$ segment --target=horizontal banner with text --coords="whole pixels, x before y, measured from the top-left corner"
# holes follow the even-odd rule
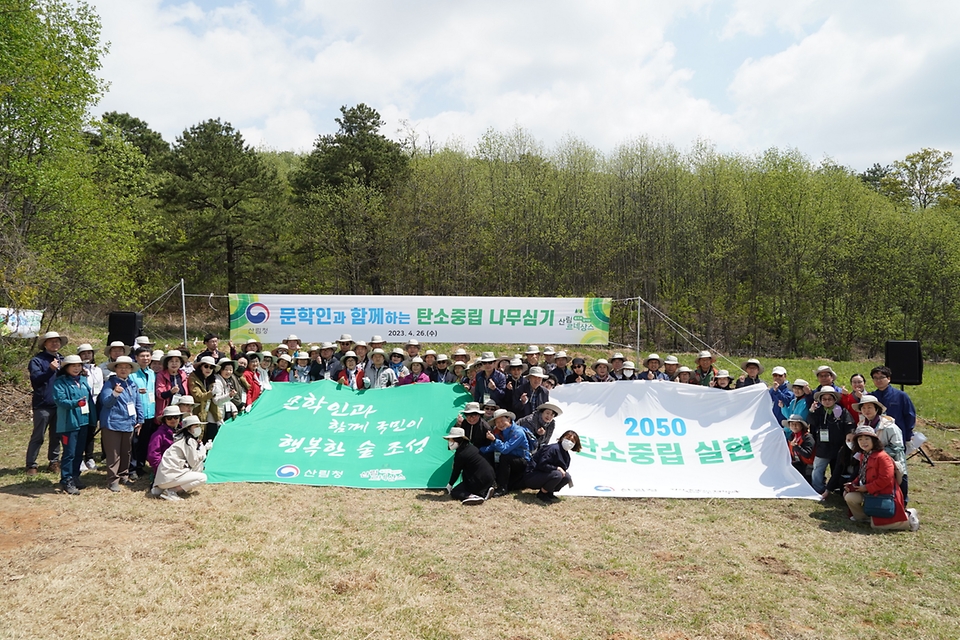
[[[356,340],[368,340],[373,335],[381,335],[387,343],[404,343],[412,338],[422,342],[478,343],[607,344],[611,298],[539,298],[404,296],[349,296],[230,294],[230,337],[235,343],[254,338],[265,344],[279,343],[292,333],[305,342],[335,341],[341,333],[348,333]]]

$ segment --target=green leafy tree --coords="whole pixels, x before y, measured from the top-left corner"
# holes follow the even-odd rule
[[[908,155],[904,160],[894,162],[889,173],[880,179],[881,188],[896,200],[904,201],[919,209],[925,209],[935,204],[940,197],[951,193],[952,157],[952,153],[928,148],[924,148],[919,151]]]
[[[206,289],[236,292],[247,286],[259,267],[263,254],[259,233],[273,222],[271,200],[283,197],[282,188],[275,168],[265,163],[259,153],[245,143],[241,134],[228,123],[215,118],[187,128],[177,139],[167,163],[167,174],[159,188],[158,195],[163,207],[172,217],[165,234],[157,249],[171,259],[171,274],[185,267],[192,284]]]

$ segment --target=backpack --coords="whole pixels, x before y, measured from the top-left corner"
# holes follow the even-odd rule
[[[518,425],[522,430],[526,439],[527,443],[528,449],[531,455],[537,452],[539,446],[539,442],[534,434],[526,427],[518,424]]]

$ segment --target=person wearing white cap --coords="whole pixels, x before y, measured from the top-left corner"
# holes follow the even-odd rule
[[[556,366],[555,362],[556,352],[552,346],[545,346],[542,352],[543,360],[542,367],[548,375]]]
[[[378,347],[372,350],[370,358],[370,362],[364,373],[365,377],[371,381],[371,388],[376,389],[385,388],[396,386],[398,381],[398,377],[394,371],[386,362],[386,355],[383,349]]]
[[[660,370],[662,363],[660,356],[655,353],[650,353],[643,362],[645,370],[638,374],[638,378],[642,380],[655,381],[669,381],[669,376],[664,372]]]
[[[115,361],[119,356],[130,355],[131,349],[125,345],[123,341],[111,341],[104,349],[104,353],[107,357],[107,360],[99,365],[103,374],[104,380],[108,379],[111,374],[108,364]]]
[[[457,376],[450,370],[449,366],[450,362],[449,357],[445,354],[439,354],[436,358],[435,371],[431,378],[433,382],[442,383],[453,383],[458,382]]]
[[[691,375],[690,383],[702,386],[711,386],[710,383],[719,370],[714,365],[716,359],[709,350],[704,350],[699,352],[696,361],[697,366]]]
[[[299,337],[294,334],[291,334],[286,337],[284,341],[290,353],[294,353],[298,351],[302,343],[302,341]]]
[[[809,432],[809,425],[807,420],[804,416],[793,414],[782,422],[782,426],[791,432],[788,443],[792,464],[809,483],[810,481],[810,467],[814,461],[815,440]]]
[[[813,392],[817,392],[821,390],[825,387],[830,387],[842,392],[841,387],[835,384],[836,378],[836,374],[830,365],[821,365],[814,371],[818,382],[818,386]]]
[[[154,372],[156,374],[162,371],[162,363],[161,363],[164,353],[162,350],[153,350],[151,354],[150,367]]]
[[[335,357],[335,345],[330,342],[323,342],[320,346],[320,357],[311,364],[310,377],[311,381],[322,380],[336,380],[338,373],[342,369],[342,365],[339,359]]]
[[[292,355],[288,353],[283,353],[276,359],[276,367],[271,373],[271,383],[293,382],[294,380],[292,371],[293,361]]]
[[[515,393],[524,382],[523,376],[524,372],[524,363],[520,358],[514,357],[508,361],[508,368],[506,380],[505,392],[507,399],[505,408],[512,408],[515,397]]]
[[[678,383],[687,384],[689,383],[691,376],[693,372],[689,367],[684,366],[680,366],[677,371],[676,379],[674,381]]]
[[[463,505],[478,505],[493,497],[495,478],[494,468],[467,436],[465,430],[460,427],[453,427],[444,438],[447,442],[448,449],[454,451],[453,467],[446,490],[452,499],[460,500]],[[454,486],[461,477],[462,481]]]
[[[418,355],[412,358],[408,363],[409,373],[398,380],[398,386],[410,384],[425,383],[429,383],[430,379],[426,372],[423,359]]]
[[[677,375],[677,371],[680,365],[676,356],[669,355],[664,358],[663,367],[664,373],[666,373],[670,381],[676,381]]]
[[[211,356],[205,356],[196,360],[194,371],[188,376],[188,387],[189,395],[194,398],[195,403],[193,414],[198,416],[201,422],[206,422],[210,411],[217,411],[216,405],[212,403],[216,363]],[[213,421],[217,422],[218,415]]]
[[[626,360],[625,356],[619,352],[615,352],[610,359],[610,375],[615,380],[619,380],[621,375],[621,370]]]
[[[143,419],[141,428],[134,433],[132,439],[131,467],[129,477],[130,482],[136,481],[143,472],[149,439],[156,427],[155,419],[156,413],[156,375],[151,366],[152,355],[149,349],[141,348],[134,353],[138,366],[130,377],[137,385],[143,411]]]
[[[406,362],[407,366],[409,366],[409,362],[415,357],[419,355],[421,348],[419,341],[415,339],[409,339],[405,345],[405,350],[407,355]]]
[[[178,431],[181,420],[189,414],[182,411],[179,403],[166,407],[162,413],[159,425],[151,437],[148,445],[147,462],[154,473],[158,470],[163,454],[172,443],[176,432]]]
[[[97,420],[95,398],[82,373],[84,364],[78,355],[70,355],[65,358],[53,385],[52,396],[57,408],[56,432],[61,440],[63,449],[60,477],[60,482],[64,491],[75,496],[83,486],[80,480],[81,469],[86,469],[83,465],[83,450],[86,440],[86,433]]]
[[[561,350],[554,355],[554,368],[549,372],[556,386],[564,384],[566,379],[573,372],[568,366],[569,357],[565,350]]]
[[[359,360],[353,351],[348,351],[341,357],[341,363],[344,368],[340,370],[336,381],[354,390],[361,390],[370,388],[371,384],[371,380],[365,376],[364,370],[358,367]]]
[[[52,396],[53,386],[64,356],[58,352],[67,342],[67,337],[52,331],[44,334],[40,339],[41,349],[27,364],[32,388],[33,429],[26,453],[26,475],[37,475],[37,457],[47,434],[48,448],[48,470],[53,473],[60,473],[60,440],[56,437],[57,407]]]
[[[138,350],[142,348],[146,348],[152,352],[154,350],[155,342],[150,340],[148,336],[139,336],[135,338],[133,347]]]
[[[246,388],[243,383],[235,374],[236,363],[225,356],[216,365],[214,379],[212,404],[217,405],[219,416],[216,424],[212,424],[208,416],[207,427],[204,434],[204,442],[213,441],[225,421],[235,418],[246,405]]]
[[[452,357],[454,362],[461,362],[468,363],[470,359],[470,354],[466,350],[460,347],[453,352]]]
[[[373,335],[368,342],[368,345],[371,351],[378,348],[384,349],[386,343],[383,338],[379,335]]]
[[[541,353],[538,345],[529,345],[524,354],[523,370],[524,376],[531,367],[540,366],[540,357]]]
[[[537,438],[537,448],[546,446],[552,438],[556,426],[555,418],[563,413],[559,406],[551,402],[544,402],[538,406],[536,411],[524,417],[517,420],[517,424],[529,430]]]
[[[916,509],[905,509],[906,499],[897,487],[895,463],[884,450],[878,436],[870,426],[864,424],[859,426],[854,433],[854,453],[859,455],[861,463],[858,475],[854,480],[844,486],[844,499],[851,513],[851,520],[858,522],[870,521],[872,528],[886,530],[908,530],[915,531],[919,529],[919,520]],[[891,496],[893,501],[892,508],[882,515],[872,511],[868,513],[865,497],[869,496]]]
[[[897,474],[896,480],[903,494],[905,503],[908,499],[906,487],[907,467],[904,442],[901,430],[892,417],[887,414],[887,407],[875,396],[868,394],[862,396],[860,402],[853,405],[853,409],[861,414],[858,426],[867,426],[874,429],[883,449],[891,458],[894,462]]]
[[[808,421],[810,407],[813,401],[813,394],[806,380],[797,378],[792,384],[791,388],[793,396],[790,402],[781,407],[782,413],[786,416],[790,416],[799,415],[804,421]],[[789,439],[791,436],[785,428],[785,433]]]
[[[636,371],[636,367],[634,362],[626,360],[623,364],[617,377],[617,381],[631,381],[640,379]]]
[[[587,381],[592,382],[613,382],[616,380],[611,376],[609,374],[609,364],[606,359],[600,358],[593,365],[594,375],[588,378]]]
[[[352,350],[353,342],[352,336],[349,334],[341,334],[337,341],[338,350],[333,356],[339,361],[347,352]]]
[[[503,406],[507,403],[506,376],[501,372],[496,370],[496,358],[493,352],[483,352],[479,360],[483,369],[476,371],[473,390],[474,400],[482,405],[487,399],[491,399],[499,406]]]
[[[826,468],[830,466],[832,475],[836,473],[836,463],[839,452],[845,445],[845,437],[855,429],[855,423],[849,412],[840,406],[841,393],[834,388],[826,387],[814,394],[814,408],[809,415],[810,429],[816,443],[815,457],[812,473],[812,485],[817,493],[823,494],[826,488]]]
[[[104,383],[103,370],[94,362],[94,348],[88,343],[82,343],[77,348],[77,354],[83,363],[83,374],[93,393],[94,399],[98,398]],[[98,432],[96,421],[86,432],[86,441],[82,445],[81,453],[85,460],[84,467],[88,470],[93,470],[97,467],[94,459],[95,437]]]
[[[543,384],[544,379],[549,377],[540,366],[534,366],[529,369],[526,379],[513,391],[513,409],[518,419],[535,413],[540,405],[549,402],[549,391]]]
[[[752,358],[744,362],[741,366],[745,373],[738,377],[737,388],[759,384],[766,386],[759,376],[763,373],[764,369],[759,360]]]
[[[782,409],[792,401],[794,395],[787,381],[787,370],[781,366],[775,366],[772,371],[773,382],[768,390],[773,404],[773,413],[778,424],[786,417],[783,413]]]
[[[154,485],[150,492],[152,496],[171,501],[183,500],[177,492],[189,492],[207,482],[207,476],[203,472],[206,456],[213,443],[201,443],[199,439],[204,430],[197,416],[188,416],[182,421],[171,445],[164,453],[156,474]]]
[[[101,432],[101,437],[107,469],[108,490],[119,493],[121,483],[128,483],[133,433],[141,428],[144,420],[143,407],[138,387],[130,377],[137,365],[127,356],[121,356],[114,362],[107,363],[112,375],[106,381],[99,397]]]
[[[523,488],[527,463],[532,460],[527,437],[523,428],[515,424],[515,415],[511,412],[500,408],[494,414],[494,429],[486,434],[490,444],[480,449],[480,453],[487,457],[488,461],[493,461],[497,482],[497,489],[493,496],[504,496],[511,490]]]
[[[232,340],[228,342],[230,353],[230,357],[235,360],[239,357],[251,352],[259,353],[263,351],[262,343],[255,338],[250,338],[237,350]]]
[[[358,368],[365,370],[370,363],[369,356],[369,352],[370,350],[366,342],[362,340],[359,340],[354,343],[354,352],[358,359]]]
[[[431,349],[427,349],[421,356],[424,362],[425,367],[425,371],[431,381],[434,381],[436,370],[436,358],[437,354],[435,350]]]

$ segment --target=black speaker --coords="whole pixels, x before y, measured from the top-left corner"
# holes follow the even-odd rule
[[[136,312],[118,312],[110,312],[108,318],[108,344],[115,341],[121,341],[126,345],[131,347],[134,343],[137,336],[143,335],[143,318],[142,313]]]
[[[891,384],[912,385],[922,385],[923,360],[919,341],[901,340],[903,341],[887,341],[885,347],[885,365],[892,370]]]

